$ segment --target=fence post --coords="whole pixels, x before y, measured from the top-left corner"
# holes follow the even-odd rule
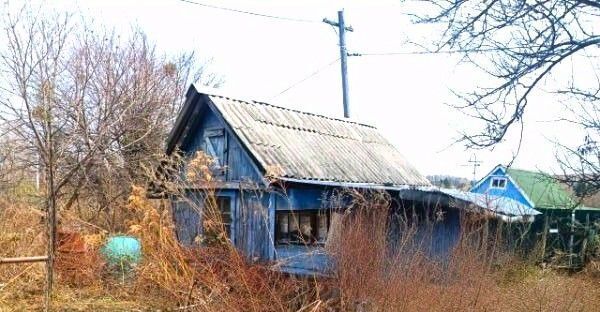
[[[547,240],[547,236],[549,229],[549,219],[548,215],[545,215],[544,218],[544,224],[542,238],[541,258],[541,262],[543,263],[545,259],[546,248]]]

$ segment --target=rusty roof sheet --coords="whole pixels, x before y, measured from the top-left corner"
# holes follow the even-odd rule
[[[266,171],[272,170],[278,173],[278,177],[292,179],[298,181],[352,183],[369,185],[402,186],[425,186],[430,185],[429,181],[424,177],[405,159],[403,155],[381,135],[375,127],[347,120],[339,119],[280,107],[257,101],[244,101],[216,95],[207,95],[241,141]]]

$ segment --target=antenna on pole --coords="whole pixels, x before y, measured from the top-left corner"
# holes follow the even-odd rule
[[[344,16],[344,11],[338,11],[338,20],[337,22],[324,18],[323,22],[331,25],[338,28],[341,65],[342,85],[343,98],[344,118],[350,118],[349,94],[349,90],[347,74],[347,58],[349,55],[347,51],[345,37],[347,31],[353,32],[353,27],[345,25]]]
[[[476,155],[474,152],[468,160],[469,166],[473,166],[473,181],[476,181],[477,173],[477,168],[481,166],[482,161],[478,160]]]

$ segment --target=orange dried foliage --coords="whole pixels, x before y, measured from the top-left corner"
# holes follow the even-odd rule
[[[59,230],[57,233],[57,255],[55,265],[55,271],[61,283],[77,287],[93,285],[98,282],[101,274],[104,263],[96,246],[86,243],[84,236],[77,232],[68,232]]]

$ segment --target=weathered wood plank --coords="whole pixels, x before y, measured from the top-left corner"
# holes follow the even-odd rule
[[[48,256],[30,256],[28,257],[24,257],[4,258],[0,258],[0,264],[7,264],[24,263],[41,262],[45,262],[48,260]]]

